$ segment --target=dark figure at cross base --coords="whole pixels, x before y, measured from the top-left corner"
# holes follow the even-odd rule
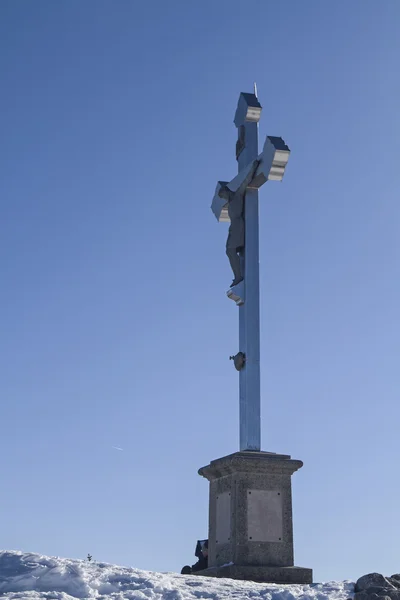
[[[208,540],[199,540],[196,545],[195,554],[198,559],[197,563],[191,566],[187,565],[182,568],[181,573],[182,575],[189,574],[206,569],[207,569],[208,565]]]
[[[234,192],[230,190],[227,184],[222,185],[218,195],[222,198],[228,200],[228,214],[231,222],[226,245],[226,251],[234,276],[231,288],[241,282],[244,278],[242,273],[240,255],[243,251],[245,246],[245,231],[244,208],[244,202],[246,190],[253,178],[260,161],[255,160],[248,174],[238,189]]]

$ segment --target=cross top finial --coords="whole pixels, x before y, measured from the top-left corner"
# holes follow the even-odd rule
[[[262,107],[255,93],[246,93],[242,92],[239,97],[237,108],[235,115],[234,122],[237,128],[246,123],[251,122],[256,123],[260,120]]]

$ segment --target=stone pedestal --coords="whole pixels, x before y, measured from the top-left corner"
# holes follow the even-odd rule
[[[256,452],[247,451],[235,453],[213,461],[207,466],[200,469],[198,473],[210,481],[209,521],[209,569],[197,573],[201,575],[277,583],[312,583],[312,569],[294,567],[291,479],[292,474],[304,465],[300,460],[292,460],[290,456],[266,452]]]

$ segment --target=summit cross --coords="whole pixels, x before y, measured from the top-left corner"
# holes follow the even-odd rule
[[[237,304],[239,311],[239,352],[232,358],[239,375],[240,451],[261,451],[260,379],[260,339],[259,264],[259,188],[269,180],[281,181],[289,158],[290,150],[281,137],[266,136],[262,153],[258,154],[258,126],[262,108],[257,96],[256,86],[253,93],[240,93],[234,122],[238,130],[238,139],[236,145],[236,157],[238,164],[238,175],[229,182],[218,181],[211,208],[218,221],[230,223],[226,252],[235,278],[226,295]]]

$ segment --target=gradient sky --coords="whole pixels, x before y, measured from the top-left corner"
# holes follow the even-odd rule
[[[268,183],[260,193],[262,404],[262,449],[286,453],[305,462],[293,479],[296,565],[314,568],[315,580],[355,578],[369,571],[399,572],[400,308],[399,186],[400,90],[400,0],[289,0],[285,1],[185,0],[0,0],[0,245],[1,267],[0,362],[1,436],[0,547],[71,557],[86,557],[152,570],[175,571],[194,560],[195,539],[207,536],[208,483],[197,475],[197,468],[238,449],[238,377],[228,357],[237,351],[237,307],[224,296],[232,277],[224,250],[227,226],[217,223],[209,208],[216,181],[236,175],[234,113],[240,91],[251,91],[255,79],[263,109],[259,135],[281,135],[293,150],[283,184]]]

